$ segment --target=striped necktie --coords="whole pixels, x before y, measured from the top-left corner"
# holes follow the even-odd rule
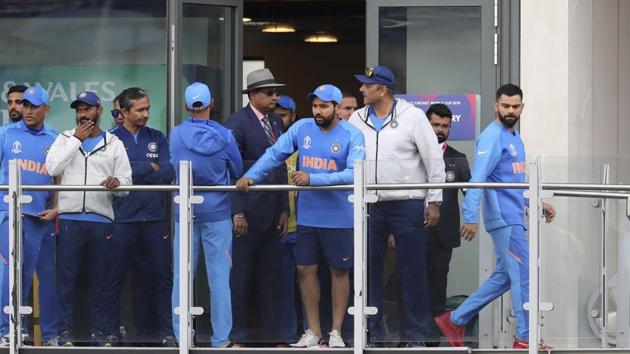
[[[265,115],[262,120],[264,130],[271,145],[273,145],[274,144],[276,140],[271,126],[270,121],[267,115]]]

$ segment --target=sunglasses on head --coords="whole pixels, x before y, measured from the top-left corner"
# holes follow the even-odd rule
[[[114,109],[110,111],[111,114],[114,119],[119,117],[121,112],[117,109]]]

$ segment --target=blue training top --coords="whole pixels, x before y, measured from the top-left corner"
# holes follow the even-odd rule
[[[282,135],[274,145],[267,149],[265,153],[245,175],[258,182],[275,167],[281,165],[293,152],[298,151],[299,163],[298,170],[309,173],[311,186],[353,184],[354,160],[365,160],[365,146],[363,134],[356,128],[344,120],[339,121],[337,125],[332,130],[325,132],[318,126],[313,118],[303,118],[290,127],[286,133]],[[297,225],[326,228],[353,228],[353,208],[348,198],[352,191],[300,191],[298,195],[297,218]]]
[[[0,184],[5,185],[9,183],[8,172],[8,164],[10,160],[16,159],[21,171],[21,183],[29,185],[54,185],[54,179],[49,175],[45,165],[46,156],[50,147],[56,139],[58,132],[45,124],[42,129],[38,131],[31,129],[22,121],[3,126],[0,130],[0,151],[1,167]],[[27,215],[36,216],[50,207],[49,201],[53,194],[53,191],[28,191],[23,194],[30,195],[33,199],[31,203],[22,204],[22,212]],[[8,204],[0,200],[0,210],[8,210]],[[4,197],[8,192],[2,192],[0,196]]]
[[[511,132],[500,123],[495,121],[486,128],[477,139],[476,148],[476,157],[473,165],[471,182],[491,182],[520,183],[525,182],[526,172],[526,157],[523,143],[517,131]],[[485,229],[489,231],[509,225],[524,225],[525,200],[523,190],[517,189],[483,189],[484,200],[483,207]],[[466,223],[478,223],[478,208],[482,193],[482,189],[472,189],[466,193],[462,208],[462,214]]]

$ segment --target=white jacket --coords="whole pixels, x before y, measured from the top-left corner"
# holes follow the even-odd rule
[[[354,112],[348,121],[363,133],[365,139],[366,153],[366,183],[441,183],[445,182],[445,168],[442,152],[439,147],[436,136],[424,112],[406,101],[396,98],[396,103],[391,114],[387,118],[382,128],[377,132],[368,116],[369,105]],[[378,201],[414,199],[425,199],[429,202],[442,202],[442,189],[429,189],[428,197],[425,189],[417,190],[404,190],[378,191]]]
[[[62,175],[61,185],[98,185],[109,176],[117,177],[121,185],[132,185],[132,172],[125,147],[118,137],[106,131],[105,136],[94,148],[90,153],[86,154],[82,148],[82,142],[74,136],[75,128],[64,132],[58,136],[48,152],[46,160],[46,168],[51,176]],[[100,214],[114,221],[112,204],[113,196],[125,196],[130,192],[122,191],[105,192],[67,191],[59,193],[59,199],[58,203],[59,213],[75,213],[88,212]]]

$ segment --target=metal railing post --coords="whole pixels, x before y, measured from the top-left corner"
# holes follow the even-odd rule
[[[529,354],[537,354],[538,350],[540,321],[539,306],[539,282],[540,266],[539,243],[539,221],[542,210],[540,194],[541,190],[540,179],[540,156],[536,160],[529,163],[529,236],[529,301],[528,305],[529,311]]]
[[[354,213],[354,302],[353,313],[354,327],[354,354],[362,354],[367,340],[367,326],[366,317],[364,311],[366,302],[364,296],[365,278],[367,270],[365,255],[365,232],[366,206],[365,199],[364,160],[356,160],[354,167],[353,209]]]

